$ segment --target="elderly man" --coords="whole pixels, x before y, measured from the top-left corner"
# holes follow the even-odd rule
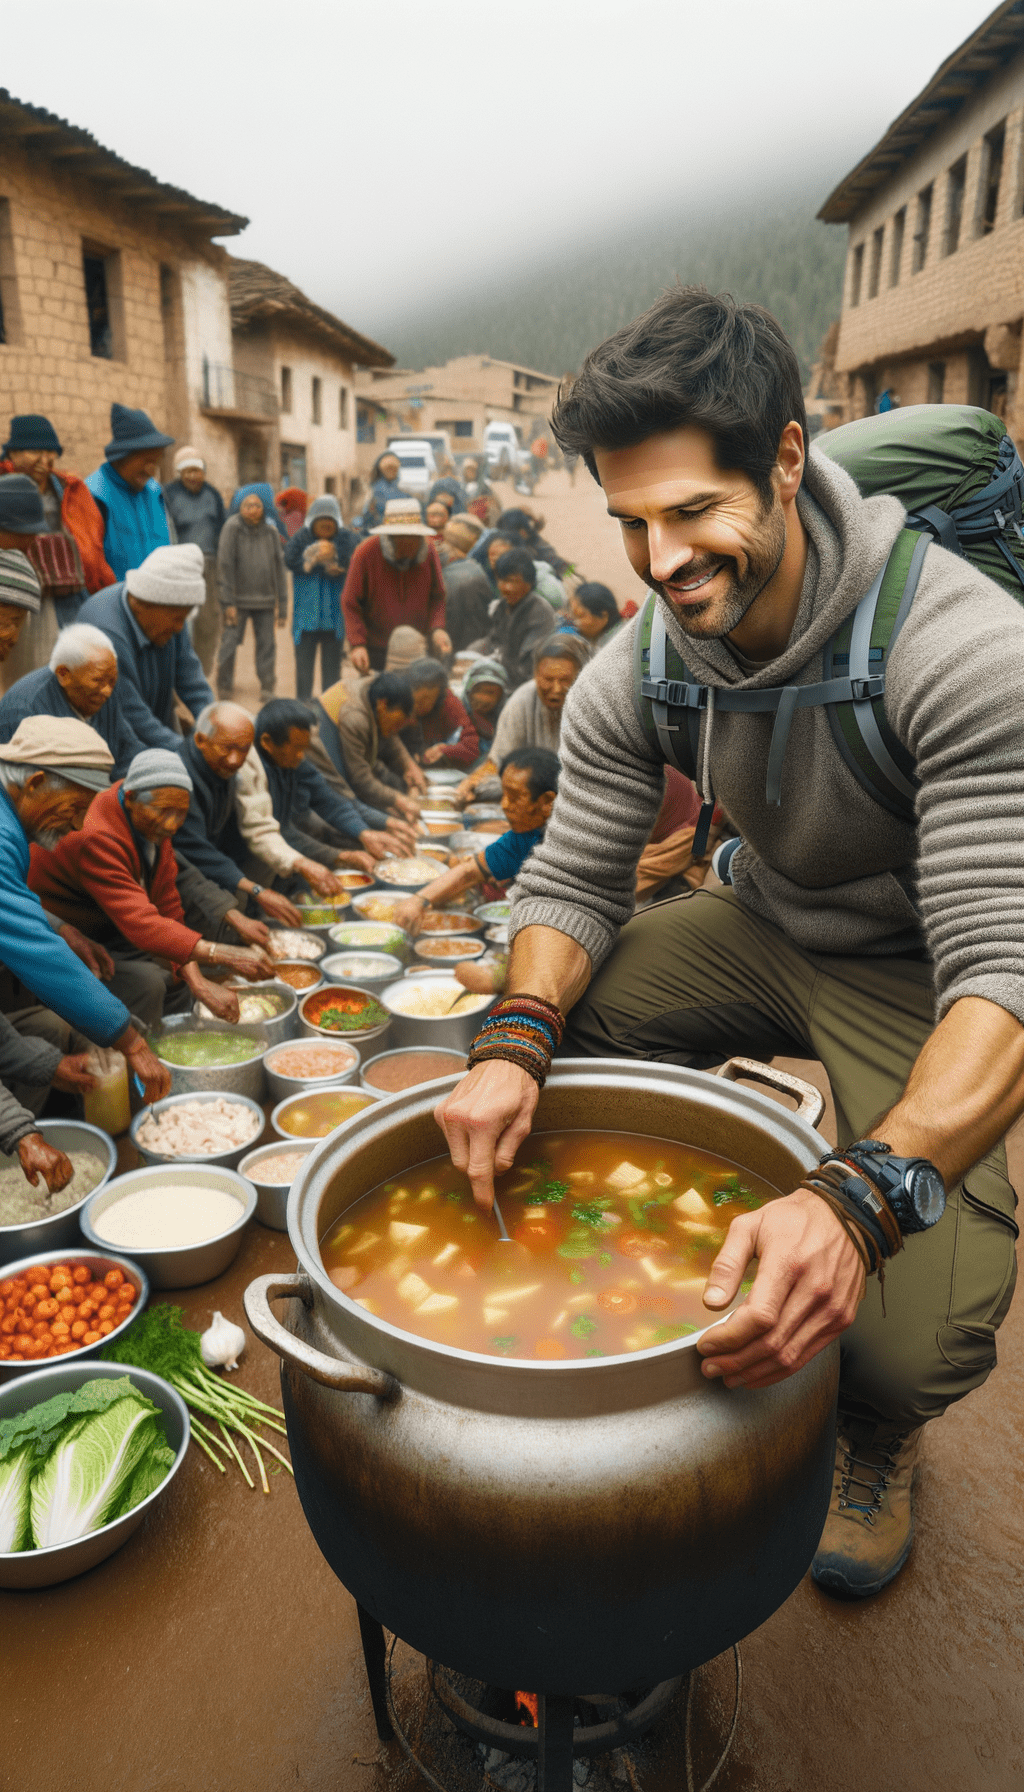
[[[90,624],[74,623],[59,633],[48,665],[28,673],[12,685],[0,701],[0,742],[8,740],[27,716],[71,717],[86,721],[97,731],[111,750],[117,771],[123,771],[141,746],[119,702],[117,658],[108,636]]]
[[[459,652],[487,634],[489,609],[494,599],[494,590],[482,566],[469,556],[483,534],[479,519],[469,514],[458,514],[445,526],[441,556],[446,597],[446,628],[454,652]]]
[[[27,719],[0,751],[0,909],[5,921],[0,933],[0,961],[48,1010],[97,1045],[119,1049],[143,1084],[147,1100],[161,1099],[170,1089],[170,1077],[134,1026],[127,1008],[71,951],[68,939],[87,945],[72,927],[63,926],[61,939],[45,915],[38,896],[29,889],[30,842],[48,849],[69,833],[81,827],[94,797],[108,786],[112,755],[95,731],[79,720],[44,717]],[[112,964],[104,953],[100,966]]]
[[[19,640],[28,619],[38,611],[40,600],[40,587],[35,572],[22,551],[0,545],[0,665],[8,660]]]
[[[117,579],[124,579],[130,568],[137,567],[153,549],[168,545],[174,539],[158,477],[163,450],[173,444],[173,438],[158,431],[144,410],[131,410],[115,402],[111,407],[112,440],[105,447],[105,463],[88,477],[86,483],[104,519],[104,554]]]
[[[324,694],[322,707],[335,723],[338,740],[353,788],[361,800],[382,809],[395,809],[405,820],[416,823],[420,807],[409,791],[426,791],[426,780],[398,736],[412,719],[414,708],[413,688],[402,673],[388,672],[362,681],[354,691],[343,684]]]
[[[553,634],[539,644],[533,655],[534,676],[530,682],[519,687],[506,702],[498,719],[488,757],[469,774],[458,787],[457,796],[461,804],[470,801],[482,783],[498,778],[498,767],[513,750],[526,746],[541,747],[558,753],[562,713],[568,694],[580,672],[591,656],[587,644],[577,637],[567,634]]]
[[[211,942],[185,925],[172,842],[188,814],[193,783],[178,754],[162,749],[146,749],[136,754],[123,780],[101,793],[91,806],[82,828],[68,835],[50,850],[33,846],[29,883],[48,911],[74,924],[109,951],[116,967],[110,987],[147,1026],[156,1025],[164,1011],[178,1012],[199,998],[222,1019],[236,1024],[240,1015],[236,994],[202,977],[201,964],[220,963],[251,979],[273,976],[273,965],[263,952]]]
[[[375,860],[399,850],[397,840],[385,831],[366,828],[360,806],[334,789],[307,758],[313,723],[306,705],[297,699],[275,699],[262,707],[256,719],[256,755],[250,755],[238,777],[240,783],[249,776],[267,790],[274,814],[286,842],[304,856],[331,868],[348,866],[372,871]],[[251,772],[254,756],[257,770]]]
[[[515,546],[499,557],[493,568],[500,597],[491,607],[487,637],[479,644],[486,655],[500,660],[514,689],[529,680],[533,650],[553,629],[552,609],[536,590],[536,564],[527,549]]]
[[[386,502],[383,522],[354,551],[341,597],[345,634],[353,667],[362,674],[384,669],[390,636],[396,627],[405,626],[418,630],[439,655],[451,653],[451,643],[445,628],[445,591],[436,551],[431,540],[433,532],[422,521],[418,502],[404,498]]]
[[[176,750],[182,738],[174,725],[176,695],[195,716],[214,699],[185,626],[193,608],[205,602],[202,552],[195,544],[158,548],[120,582],[89,598],[79,613],[79,622],[92,624],[108,636],[117,654],[121,698],[129,724],[141,744]]]
[[[194,447],[187,445],[179,450],[174,457],[175,479],[164,487],[163,496],[179,543],[193,543],[199,547],[203,555],[206,600],[192,623],[193,644],[205,674],[209,675],[214,666],[220,630],[219,590],[217,572],[217,551],[226,516],[224,501],[218,489],[206,479],[206,462]]]

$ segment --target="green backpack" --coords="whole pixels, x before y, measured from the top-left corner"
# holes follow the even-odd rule
[[[859,782],[885,809],[912,823],[917,782],[914,761],[889,727],[883,705],[888,656],[910,609],[931,539],[963,557],[1024,604],[1024,537],[1020,528],[1024,506],[1024,466],[1000,418],[976,407],[923,405],[867,417],[820,436],[815,445],[850,474],[864,497],[884,492],[897,496],[910,512],[883,568],[858,606],[825,645],[822,683],[751,690],[715,689],[715,708],[730,713],[775,713],[766,778],[766,801],[780,804],[782,771],[793,713],[798,707],[825,706],[835,744]],[[634,702],[652,751],[696,782],[700,713],[707,705],[707,687],[696,683],[668,635],[653,592],[640,613],[634,637]],[[713,805],[703,804],[692,851],[699,859],[705,849]]]

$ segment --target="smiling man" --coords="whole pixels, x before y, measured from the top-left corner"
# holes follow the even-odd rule
[[[912,1482],[924,1425],[983,1382],[996,1362],[995,1335],[1013,1294],[1015,1221],[1000,1139],[1024,1106],[1024,715],[1024,614],[1008,594],[940,546],[922,551],[918,589],[886,666],[884,713],[919,782],[915,823],[884,808],[842,756],[820,696],[824,648],[881,572],[906,520],[894,497],[861,498],[847,474],[807,448],[799,367],[781,328],[764,310],[679,287],[593,353],[554,413],[555,437],[600,479],[632,565],[657,596],[652,630],[665,630],[699,693],[695,758],[705,803],[721,802],[743,840],[731,863],[732,886],[660,904],[631,920],[635,866],[662,799],[664,749],[641,699],[639,618],[587,667],[567,700],[561,738],[562,779],[550,825],[517,884],[504,1030],[577,1054],[628,1056],[708,1068],[733,1054],[821,1058],[833,1085],[841,1153],[794,1192],[733,1223],[704,1293],[709,1316],[733,1303],[752,1258],[759,1268],[747,1301],[699,1341],[706,1376],[757,1389],[784,1378],[841,1337],[840,1429],[832,1507],[813,1570],[821,1586],[845,1598],[874,1594],[900,1571],[912,1545]],[[492,1170],[506,1168],[529,1127],[542,1077],[481,1035],[466,1078],[439,1111],[456,1164],[469,1168],[478,1200],[490,1201]],[[983,841],[983,867],[967,870],[965,846]],[[691,712],[658,715],[665,737]]]

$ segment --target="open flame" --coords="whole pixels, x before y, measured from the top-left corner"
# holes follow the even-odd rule
[[[521,1725],[525,1726],[527,1722],[536,1729],[538,1723],[538,1694],[524,1691],[516,1691],[515,1697],[517,1713],[521,1712],[525,1714],[520,1720]]]

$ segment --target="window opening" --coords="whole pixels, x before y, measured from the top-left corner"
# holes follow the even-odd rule
[[[899,284],[906,224],[906,210],[904,206],[894,215],[893,226],[889,285],[893,288]]]
[[[926,261],[930,234],[933,193],[933,185],[931,184],[919,193],[917,200],[916,225],[913,240],[912,272],[916,273],[924,268]]]

